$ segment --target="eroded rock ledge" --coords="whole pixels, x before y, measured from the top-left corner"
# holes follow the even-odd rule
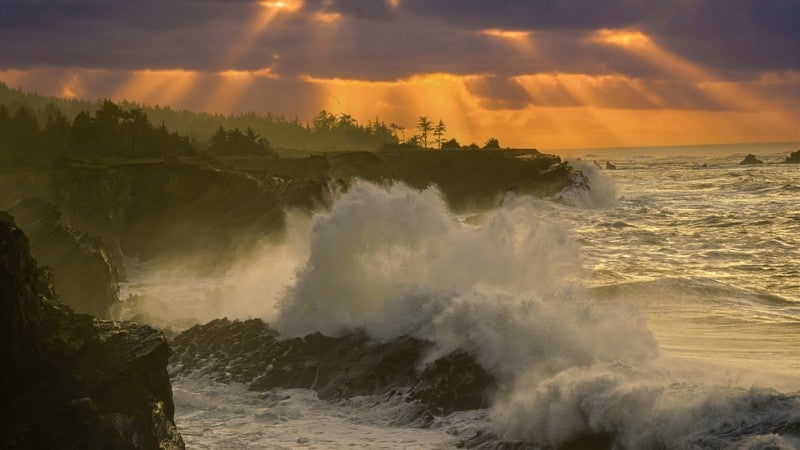
[[[0,303],[3,313],[0,317],[0,354],[4,358],[0,370],[0,396],[4,409],[4,420],[0,422],[0,448],[42,448],[179,449],[185,447],[173,421],[174,406],[166,365],[171,351],[160,332],[143,325],[96,320],[88,315],[75,314],[60,302],[53,288],[51,273],[38,267],[30,253],[28,240],[7,213],[0,212]]]
[[[378,343],[360,333],[335,338],[316,333],[300,338],[280,340],[277,333],[260,320],[234,321],[219,319],[203,325],[194,326],[175,337],[170,365],[173,378],[193,374],[205,375],[219,382],[235,382],[248,384],[251,390],[264,391],[275,388],[306,388],[315,390],[322,400],[338,400],[360,395],[403,395],[410,401],[419,401],[421,416],[432,416],[485,407],[496,385],[495,379],[465,353],[452,353],[429,364],[422,364],[422,359],[433,344],[411,337],[402,337]]]

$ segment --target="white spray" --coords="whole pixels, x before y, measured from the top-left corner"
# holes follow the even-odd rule
[[[785,438],[767,433],[775,423],[791,423],[800,419],[800,401],[795,397],[782,397],[774,391],[711,386],[682,382],[659,366],[657,346],[640,315],[629,309],[591,302],[583,287],[579,252],[562,225],[536,218],[537,201],[527,198],[508,199],[502,207],[487,214],[480,228],[456,221],[435,189],[420,192],[401,185],[383,187],[357,182],[328,212],[314,217],[311,230],[309,259],[279,305],[275,326],[288,337],[317,331],[335,335],[361,329],[379,340],[409,334],[436,343],[429,360],[458,349],[472,353],[480,364],[496,376],[501,386],[490,412],[495,433],[510,441],[525,441],[557,447],[584,435],[612,434],[616,444],[626,448],[682,448],[696,446],[730,446],[791,445]],[[727,430],[729,438],[715,438],[708,430]],[[730,424],[750,423],[750,429],[743,431]],[[738,443],[737,431],[747,438]]]

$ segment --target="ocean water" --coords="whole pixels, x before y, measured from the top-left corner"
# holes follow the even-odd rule
[[[381,403],[381,399],[359,398],[335,404],[319,401],[311,390],[286,390],[260,394],[200,379],[174,379],[176,421],[190,448],[449,448],[482,430],[506,441],[527,441],[544,448],[557,447],[588,433],[612,435],[618,448],[799,448],[800,437],[800,166],[771,164],[752,166],[737,165],[748,152],[772,164],[798,148],[797,143],[765,145],[593,150],[564,152],[587,175],[591,191],[566,190],[557,201],[508,196],[499,209],[470,215],[452,215],[434,189],[420,192],[401,186],[381,187],[361,183],[338,199],[331,211],[309,218],[295,217],[287,243],[266,243],[256,257],[240,263],[230,274],[212,279],[139,266],[121,292],[130,297],[128,315],[141,314],[157,324],[178,329],[216,317],[262,317],[287,335],[359,329],[381,339],[410,334],[436,343],[429,360],[458,348],[468,351],[504,386],[488,408],[442,418],[424,430],[409,418],[408,405]],[[615,163],[617,170],[598,170],[592,161]]]

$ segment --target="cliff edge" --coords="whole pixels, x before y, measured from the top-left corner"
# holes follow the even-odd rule
[[[170,349],[160,332],[143,325],[96,320],[87,315],[75,314],[58,300],[49,270],[40,268],[31,256],[28,240],[7,213],[0,211],[0,305],[4,313],[0,316],[0,353],[4,361],[0,368],[0,395],[5,413],[0,425],[0,448],[96,448],[127,449],[144,448],[183,449],[184,444],[173,421],[174,405],[166,367]]]

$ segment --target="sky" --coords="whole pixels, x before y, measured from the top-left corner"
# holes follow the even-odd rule
[[[498,136],[504,146],[544,149],[758,142],[800,141],[800,0],[197,0],[0,0],[0,80],[11,86],[69,98],[108,98],[220,113],[272,112],[309,121],[318,110],[350,114],[363,122],[376,118],[405,126],[409,137],[419,116],[446,122],[448,136],[467,144]]]

